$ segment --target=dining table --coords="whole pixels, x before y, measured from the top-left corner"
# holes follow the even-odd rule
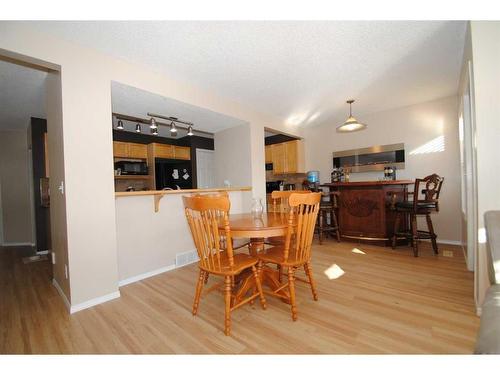
[[[232,238],[250,238],[249,249],[250,255],[257,257],[259,252],[265,251],[265,239],[272,237],[282,237],[286,236],[288,228],[290,216],[288,213],[272,212],[265,212],[257,215],[253,213],[229,214],[229,225]],[[266,286],[274,291],[281,286],[281,281],[279,275],[279,271],[268,266],[265,266],[258,270],[260,278],[264,291]],[[241,275],[238,279],[238,288],[234,296],[234,303],[236,304],[243,299],[248,292],[256,289],[255,280],[250,273]],[[284,302],[288,302],[289,298],[288,292],[281,289],[278,293]],[[220,220],[219,225],[219,231],[224,231],[224,223]],[[295,225],[292,220],[292,227]]]

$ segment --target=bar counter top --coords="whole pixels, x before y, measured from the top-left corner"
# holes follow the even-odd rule
[[[320,186],[325,187],[345,187],[354,186],[352,187],[361,186],[372,186],[395,185],[409,185],[415,182],[412,180],[384,180],[380,181],[367,181],[345,182],[338,182],[321,184]]]
[[[200,193],[232,191],[251,191],[252,189],[249,185],[244,187],[215,188],[197,189],[166,190],[157,190],[137,191],[115,192],[115,197],[136,196],[149,196],[147,195],[155,196],[159,196],[175,194],[183,194]]]

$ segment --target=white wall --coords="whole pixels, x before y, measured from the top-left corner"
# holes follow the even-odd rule
[[[484,231],[484,213],[489,210],[500,210],[500,149],[499,145],[500,135],[500,22],[472,21],[470,25],[472,53],[475,109],[477,168],[478,225],[480,232]],[[486,255],[486,246],[480,235],[478,245],[475,268],[476,276],[476,306],[481,306],[486,291],[490,284],[488,276],[488,259]]]
[[[174,268],[176,254],[187,252],[196,251],[185,216],[182,198],[183,194],[167,194],[160,200],[160,208],[158,212],[154,212],[153,196],[128,196],[116,198],[116,228],[117,236],[119,281],[122,283],[143,275],[167,268]],[[246,196],[251,196],[251,191],[230,191],[229,195],[231,202],[231,213],[240,213]]]
[[[223,187],[226,180],[234,187],[252,186],[252,171],[251,146],[250,125],[243,125],[237,127],[228,129],[218,132],[214,136],[216,187]],[[245,201],[246,208],[250,209],[250,200]]]
[[[28,136],[27,132],[24,128],[23,130],[10,130],[0,132],[0,183],[2,186],[0,195],[1,203],[1,219],[4,245],[13,245],[17,244],[32,245],[36,241],[33,237],[33,222],[30,191],[31,177],[29,167]]]
[[[403,142],[405,146],[405,169],[396,171],[398,179],[413,179],[435,173],[445,177],[445,181],[443,185],[439,213],[433,216],[434,226],[440,240],[455,241],[461,241],[460,182],[458,136],[457,107],[457,98],[454,96],[415,105],[362,116],[359,120],[368,124],[368,129],[359,132],[342,134],[335,132],[336,124],[325,125],[308,129],[304,132],[306,153],[306,170],[319,170],[321,182],[329,182],[332,169],[332,152],[337,151]],[[411,155],[411,151],[440,136],[444,136],[444,152]],[[351,173],[351,181],[370,180],[376,180],[383,176],[383,172],[372,172],[368,173]]]
[[[65,178],[65,194],[68,256],[71,291],[71,304],[79,304],[114,293],[118,290],[117,247],[112,150],[111,107],[111,81],[123,83],[149,92],[181,101],[247,121],[250,127],[250,149],[246,157],[251,160],[251,181],[254,195],[265,197],[264,136],[264,126],[299,136],[299,129],[286,127],[281,121],[261,114],[228,98],[223,98],[214,93],[201,90],[189,83],[177,81],[154,72],[146,67],[132,64],[33,30],[28,24],[16,22],[0,22],[0,53],[58,69],[61,73],[62,112],[61,116],[63,127],[61,137],[64,154],[50,154],[51,168],[55,157],[63,163],[64,169],[59,177]]]

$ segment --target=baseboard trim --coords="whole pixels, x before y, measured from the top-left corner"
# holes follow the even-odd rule
[[[25,246],[29,246],[34,247],[35,245],[34,243],[30,242],[3,242],[1,245],[1,246],[6,247],[10,247]]]
[[[54,277],[52,280],[52,281],[53,286],[55,287],[59,294],[62,298],[65,305],[69,313],[71,313],[71,305],[67,297],[58,283]]]
[[[437,239],[437,243],[440,244],[454,245],[459,246],[463,246],[463,245],[461,241],[442,239]],[[420,241],[430,242],[430,240],[428,239],[424,239]]]
[[[120,290],[113,292],[93,299],[86,301],[76,305],[72,305],[70,309],[70,313],[73,314],[79,311],[89,308],[120,297]]]
[[[140,281],[144,279],[152,277],[160,274],[166,272],[173,270],[177,268],[175,264],[172,265],[164,267],[135,276],[119,281],[119,287],[120,287],[136,282]]]
[[[476,307],[476,313],[478,317],[480,317],[482,313],[482,307]]]

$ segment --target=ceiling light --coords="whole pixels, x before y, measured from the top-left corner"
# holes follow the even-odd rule
[[[123,122],[120,120],[118,120],[117,129],[122,130],[124,129]]]
[[[157,127],[156,120],[152,117],[151,116],[150,123],[150,129],[157,129]]]
[[[189,125],[188,130],[187,136],[188,134],[188,136],[192,136],[194,135],[192,127],[192,125]]]
[[[141,133],[141,125],[138,123],[137,122],[135,130],[137,133]]]
[[[177,129],[175,124],[172,120],[171,125],[170,132],[173,133],[177,133]]]
[[[368,125],[358,122],[352,115],[352,103],[355,101],[352,99],[346,101],[346,103],[348,103],[350,107],[350,111],[348,119],[341,125],[337,126],[337,129],[336,127],[337,132],[352,132],[361,130],[365,129]]]

